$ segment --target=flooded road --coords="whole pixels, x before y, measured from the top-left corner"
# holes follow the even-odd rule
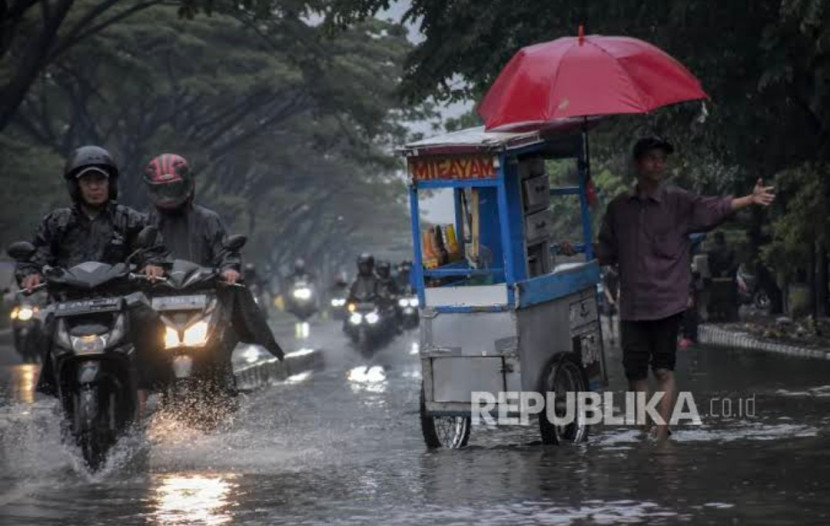
[[[621,427],[593,427],[588,444],[572,447],[540,446],[537,426],[502,428],[473,427],[468,449],[427,452],[421,437],[418,416],[420,373],[412,337],[403,336],[368,362],[349,350],[335,323],[319,322],[311,325],[310,342],[325,351],[326,369],[306,372],[247,395],[232,424],[208,434],[154,417],[144,435],[128,437],[118,445],[106,469],[93,477],[82,468],[75,452],[60,444],[54,402],[33,398],[34,367],[6,364],[0,371],[0,524],[161,524],[505,524],[830,524],[830,362],[737,351],[707,349],[679,351],[680,389],[692,389],[705,423],[699,427],[680,427],[666,444],[644,441],[636,431]],[[619,355],[610,353],[611,390],[624,390]],[[754,417],[736,416],[738,404],[754,395]],[[0,350],[6,363],[14,361],[10,349]],[[732,417],[726,417],[724,400],[730,400]]]

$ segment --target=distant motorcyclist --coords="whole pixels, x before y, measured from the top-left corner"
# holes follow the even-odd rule
[[[248,287],[256,300],[262,301],[267,289],[267,281],[261,277],[254,263],[249,262],[244,265],[243,272],[243,278]]]
[[[370,253],[363,253],[357,259],[357,265],[358,273],[349,290],[349,302],[360,302],[371,301],[376,297],[378,280],[375,274],[375,259]]]
[[[399,288],[403,291],[408,291],[412,289],[411,277],[412,261],[402,261],[397,267],[397,272],[396,281]]]
[[[719,278],[727,278],[734,277],[737,272],[737,266],[735,260],[735,252],[726,243],[725,235],[721,231],[714,233],[714,245],[708,252],[709,267],[712,277]]]
[[[376,270],[377,278],[376,292],[377,297],[383,308],[392,312],[394,315],[396,323],[396,329],[400,332],[402,321],[402,312],[398,304],[398,299],[401,293],[399,288],[395,280],[391,274],[391,264],[387,261],[382,261],[377,264]]]
[[[305,260],[301,258],[297,258],[294,263],[291,275],[289,277],[289,281],[292,285],[300,281],[310,282],[314,281],[314,276],[307,268]]]
[[[334,282],[331,287],[330,291],[332,295],[340,295],[349,289],[348,277],[345,271],[341,271],[336,274]]]
[[[400,290],[395,280],[391,274],[391,264],[387,261],[382,261],[377,264],[376,270],[377,278],[377,283],[376,292],[379,297],[386,301],[395,301],[400,294]]]
[[[45,265],[68,268],[87,261],[95,261],[110,264],[123,262],[140,248],[137,243],[138,233],[149,223],[146,216],[126,206],[117,204],[119,170],[110,153],[99,146],[83,146],[72,152],[67,160],[63,174],[73,205],[69,208],[60,208],[50,213],[43,219],[33,242],[36,251],[28,261],[17,263],[16,276],[22,289],[31,290],[43,282],[41,270]],[[139,252],[135,262],[142,273],[152,279],[160,278],[164,272],[162,265],[167,261],[167,253],[160,236],[156,236],[155,243]],[[45,359],[36,390],[45,394],[56,394],[51,360]],[[146,358],[148,346],[136,340],[137,354]],[[151,379],[139,375],[139,388],[146,389]]]
[[[149,218],[161,231],[173,257],[219,269],[223,281],[230,285],[237,284],[241,277],[240,272],[241,260],[240,255],[227,249],[224,244],[226,232],[218,213],[194,203],[195,185],[193,174],[186,159],[176,154],[167,153],[156,157],[149,162],[144,171],[144,178],[150,199],[154,206]],[[233,287],[223,301],[234,301],[233,315],[234,329],[242,342],[261,345],[278,358],[282,359],[284,353],[275,340],[264,316],[247,288]],[[230,369],[230,350],[225,360]]]

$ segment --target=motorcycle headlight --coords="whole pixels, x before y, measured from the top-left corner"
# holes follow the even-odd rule
[[[369,324],[373,325],[377,323],[380,319],[380,317],[377,313],[373,312],[370,313],[366,315],[366,320]]]
[[[352,303],[350,303],[347,308],[348,311],[350,312],[354,312],[356,309],[356,305]]]
[[[175,348],[180,346],[179,336],[177,331],[172,327],[166,327],[164,341],[165,339],[165,349]]]
[[[336,298],[331,300],[331,305],[334,307],[340,307],[344,306],[346,302],[345,299],[340,298]]]
[[[11,319],[13,320],[18,318],[19,313],[19,309],[18,307],[14,307],[11,312],[10,315]]]
[[[407,298],[401,298],[400,300],[399,298],[398,304],[400,307],[405,308],[409,306],[410,304],[410,300]]]
[[[292,295],[296,299],[307,300],[311,298],[312,292],[310,288],[298,288],[293,291]]]
[[[32,307],[27,306],[23,306],[18,310],[17,317],[20,321],[26,321],[31,320],[35,313]]]
[[[72,348],[75,353],[80,355],[85,354],[100,354],[104,352],[106,348],[106,336],[94,335],[85,335],[78,337],[70,336]]]
[[[353,325],[358,325],[362,322],[363,318],[363,316],[359,313],[354,313],[349,317],[349,322]]]
[[[207,343],[209,327],[208,321],[203,319],[196,322],[185,329],[183,336],[180,340],[178,332],[175,328],[168,326],[165,331],[165,348],[168,349],[180,347],[202,347]]]
[[[192,347],[197,347],[204,346],[207,342],[208,330],[209,326],[206,320],[200,320],[184,330],[184,337],[182,342],[185,346]]]
[[[414,297],[410,299],[410,306],[414,308],[418,308],[419,306],[419,299],[416,297]]]

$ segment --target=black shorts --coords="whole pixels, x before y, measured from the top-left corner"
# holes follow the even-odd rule
[[[675,370],[677,339],[683,313],[679,313],[670,317],[656,320],[635,321],[623,320],[621,324],[621,344],[623,352],[623,363],[627,380],[641,380],[647,378],[649,363],[653,370],[663,369],[668,370]]]

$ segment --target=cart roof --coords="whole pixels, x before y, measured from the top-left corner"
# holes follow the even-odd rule
[[[564,119],[527,131],[485,131],[483,126],[466,129],[437,136],[408,144],[398,150],[403,156],[462,154],[485,152],[506,151],[543,143],[553,139],[581,133],[586,125],[589,128],[596,124],[596,120],[585,121],[581,119]]]

